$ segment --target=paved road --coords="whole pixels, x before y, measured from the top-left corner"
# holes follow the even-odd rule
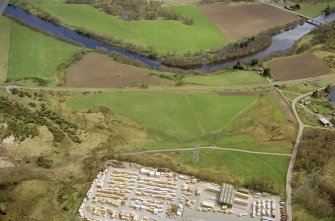
[[[293,169],[295,162],[298,150],[303,132],[304,128],[304,125],[296,109],[296,104],[304,97],[310,94],[311,93],[307,93],[296,98],[292,101],[292,109],[298,123],[299,128],[296,140],[292,154],[288,169],[286,181],[286,206],[287,214],[288,218],[287,221],[292,221],[292,187],[291,185],[292,181]]]
[[[213,150],[232,151],[245,153],[254,154],[265,155],[276,156],[280,156],[291,157],[291,154],[279,153],[264,152],[252,151],[237,149],[230,148],[214,147],[210,146],[208,147],[199,147],[200,150],[212,149]],[[196,148],[170,148],[172,149],[150,150],[143,151],[128,153],[118,154],[116,155],[125,156],[129,156],[140,155],[150,153],[170,152],[179,151],[193,151],[198,149]]]

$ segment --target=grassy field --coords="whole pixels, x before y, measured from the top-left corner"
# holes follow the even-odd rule
[[[51,85],[55,85],[56,79],[56,72],[57,66],[66,60],[72,57],[72,55],[80,49],[79,47],[59,41],[47,36],[15,23],[12,24],[9,67],[8,72],[8,77],[11,81],[27,79],[41,79]]]
[[[310,17],[315,17],[319,16],[328,5],[333,6],[335,6],[335,2],[333,1],[328,1],[330,2],[326,2],[310,3],[305,3],[301,4],[301,9],[299,10],[297,10],[297,12]]]
[[[234,96],[228,97],[211,94],[191,94],[193,95],[179,93],[104,93],[102,94],[92,95],[75,99],[70,102],[69,106],[78,110],[87,110],[95,106],[106,106],[117,113],[121,113],[126,116],[147,128],[149,132],[163,138],[170,140],[174,140],[181,143],[187,142],[197,137],[203,136],[204,134],[218,130],[223,127],[228,125],[236,113],[252,104],[258,98],[255,96]]]
[[[233,174],[236,178],[238,180],[245,184],[249,183],[253,176],[270,176],[274,177],[281,187],[281,190],[284,190],[286,176],[286,172],[289,161],[289,157],[265,156],[242,153],[231,152],[227,151],[221,151],[208,150],[200,152],[200,161],[197,165],[192,162],[193,156],[193,152],[186,152],[172,153],[166,154],[170,157],[176,161],[193,168],[199,170],[205,168],[210,170],[214,172],[217,171],[224,173]]]
[[[174,52],[178,54],[183,54],[189,51],[194,52],[201,50],[216,49],[222,47],[227,43],[227,39],[195,5],[187,5],[171,6],[172,9],[181,13],[194,19],[195,24],[191,26],[185,25],[178,21],[157,20],[151,21],[147,20],[133,21],[129,22],[123,20],[116,16],[107,15],[107,14],[87,5],[76,5],[66,4],[62,1],[50,0],[41,1],[37,0],[32,0],[32,4],[46,11],[59,18],[65,24],[72,27],[82,27],[88,30],[101,34],[110,35],[128,42],[145,47],[149,46],[153,46],[159,54],[164,54],[168,52]]]
[[[233,70],[231,71],[219,72],[219,73],[211,75],[194,75],[186,76],[183,80],[184,82],[202,85],[215,86],[221,86],[242,85],[263,83],[267,82],[265,78],[260,76],[259,74],[253,71]]]
[[[266,129],[272,123],[275,122],[279,125],[286,123],[285,118],[271,96],[258,97],[260,95],[237,96],[222,96],[212,93],[201,93],[195,94],[179,93],[103,93],[78,97],[70,100],[66,105],[75,110],[86,111],[93,107],[100,106],[105,106],[117,114],[124,116],[144,127],[147,131],[150,137],[149,141],[143,144],[145,147],[158,148],[187,147],[193,147],[198,144],[203,145],[215,144],[224,147],[263,151],[288,152],[291,150],[291,144],[283,142],[271,136],[272,132]],[[249,113],[252,115],[259,111],[268,111],[258,120],[252,120],[248,118]],[[266,134],[261,138],[254,131],[261,131]],[[259,123],[265,127],[255,129],[255,127]],[[269,119],[271,123],[266,123]]]
[[[0,36],[0,43],[1,41],[0,48],[0,82],[2,82],[6,80],[7,76],[8,64],[9,50],[10,42],[11,22],[8,18],[4,17],[0,17],[0,25],[1,29]]]

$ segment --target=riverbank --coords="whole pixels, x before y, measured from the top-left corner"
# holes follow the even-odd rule
[[[87,34],[83,35],[83,30],[79,33],[61,25],[50,22],[47,18],[43,19],[31,14],[19,7],[12,6],[8,6],[6,10],[7,16],[11,17],[35,29],[52,36],[73,43],[79,44],[85,47],[95,50],[102,49],[109,53],[117,52],[121,55],[140,62],[144,64],[149,68],[159,70],[165,70],[176,72],[184,72],[185,70],[189,72],[198,71],[210,72],[226,68],[230,68],[240,61],[245,64],[249,63],[252,59],[265,58],[292,48],[296,41],[309,32],[314,29],[313,25],[305,23],[302,25],[297,25],[297,22],[289,24],[284,27],[279,27],[271,29],[254,37],[248,38],[227,46],[223,50],[208,52],[206,55],[202,54],[195,56],[190,55],[185,57],[169,55],[162,58],[156,58],[153,56],[147,56],[122,48],[110,44],[105,42],[100,39],[95,39],[93,35]],[[292,35],[296,37],[287,39],[287,35]]]

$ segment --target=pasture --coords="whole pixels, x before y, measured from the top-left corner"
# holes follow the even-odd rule
[[[68,59],[80,49],[79,47],[65,43],[32,30],[26,27],[13,22],[11,33],[11,39],[9,60],[8,77],[11,81],[17,81],[31,79],[40,79],[51,85],[55,85],[56,79],[57,66]]]
[[[30,3],[59,18],[61,22],[70,27],[81,27],[93,32],[104,35],[109,35],[126,42],[145,47],[151,46],[155,48],[157,52],[161,55],[168,53],[184,54],[188,52],[194,52],[202,50],[217,49],[222,47],[227,44],[227,39],[203,13],[198,9],[196,5],[188,5],[168,6],[186,16],[194,18],[194,25],[190,26],[184,24],[178,21],[170,21],[161,19],[155,20],[125,21],[116,16],[111,16],[88,5],[78,4],[67,4],[62,1],[50,0],[41,1],[34,0]]]
[[[316,17],[323,13],[323,10],[329,5],[333,7],[335,6],[335,1],[328,1],[330,2],[326,2],[308,3],[302,3],[301,6],[300,10],[297,10],[297,12],[307,16],[314,17]]]
[[[276,58],[270,61],[268,64],[273,74],[275,79],[283,81],[287,80],[291,80],[315,77],[331,73],[331,69],[321,60],[316,57],[313,53],[309,52],[301,55],[280,58]]]
[[[208,5],[203,5],[199,7],[204,13],[224,34],[230,41],[234,41],[242,38],[252,36],[273,27],[284,25],[293,21],[299,19],[299,17],[290,13],[284,11],[268,5],[263,3],[257,4],[248,4],[226,5],[222,4]]]
[[[97,54],[87,54],[82,60],[75,64],[70,67],[67,72],[67,85],[73,87],[113,88],[118,88],[136,86],[146,84],[144,85],[149,85],[162,83],[167,81],[155,76],[148,76],[146,73],[146,69],[140,68],[133,66],[118,63],[112,60],[108,57],[103,55]]]
[[[12,23],[11,22],[8,18],[4,17],[0,17],[0,25],[1,29],[0,36],[0,43],[1,41],[0,48],[0,82],[1,82],[5,81],[7,77],[8,63],[9,54],[10,40],[11,27]]]
[[[222,71],[214,74],[202,75],[187,75],[183,80],[184,82],[194,84],[200,85],[217,86],[224,86],[239,85],[256,84],[260,84],[265,83],[267,82],[265,78],[261,76],[256,72],[255,71],[233,70],[228,70],[226,71]]]
[[[140,126],[148,133],[148,140],[138,145],[145,148],[154,148],[193,147],[197,145],[202,145],[202,146],[215,144],[219,146],[233,148],[261,151],[278,152],[290,152],[291,148],[291,141],[292,127],[287,122],[279,107],[270,95],[261,97],[258,95],[244,95],[223,96],[213,93],[203,93],[159,92],[127,92],[125,93],[116,92],[112,93],[101,93],[82,96],[71,99],[67,102],[67,106],[76,111],[87,111],[93,107],[104,106],[108,108],[114,113],[126,117]],[[254,114],[258,115],[257,120],[251,119],[247,116],[253,116]],[[261,117],[259,115],[260,111],[264,112]],[[287,130],[284,134],[283,130]]]

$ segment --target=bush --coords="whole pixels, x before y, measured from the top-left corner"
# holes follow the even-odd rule
[[[51,168],[51,167],[53,163],[53,161],[45,158],[46,157],[40,156],[36,159],[36,164],[38,167],[47,168]]]
[[[251,180],[247,185],[248,188],[257,190],[262,191],[264,191],[272,193],[278,193],[279,191],[279,185],[277,181],[272,177],[268,176],[253,176]]]

